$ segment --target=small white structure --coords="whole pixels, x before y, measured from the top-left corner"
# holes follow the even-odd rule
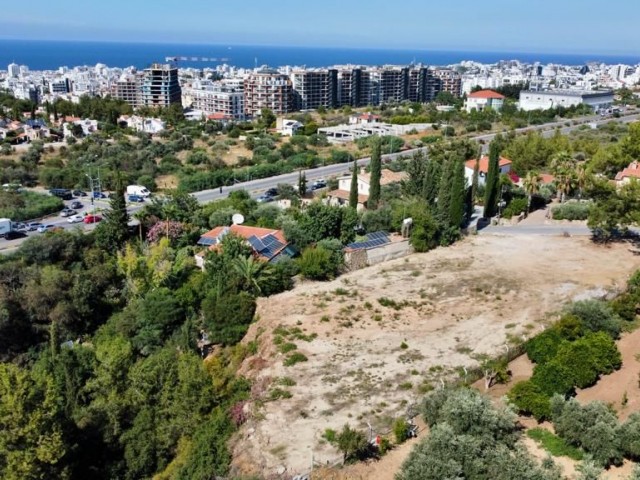
[[[379,123],[380,121],[380,116],[373,114],[370,111],[365,113],[352,115],[349,118],[349,125],[365,125]]]
[[[637,179],[635,180],[640,181],[640,164],[637,160],[632,162],[624,169],[616,174],[615,180],[618,187],[620,187],[632,181],[632,179]]]
[[[532,91],[531,90],[521,91],[519,99],[519,108],[526,111],[537,110],[544,110],[559,107],[570,107],[584,104],[589,106],[596,111],[606,109],[612,106],[614,101],[614,92],[610,90],[606,91],[593,91],[571,90]]]
[[[497,92],[490,90],[481,90],[468,94],[465,104],[465,109],[468,113],[474,110],[480,111],[488,108],[496,111],[500,111],[504,103],[505,97]]]
[[[347,124],[329,127],[318,128],[318,134],[325,135],[330,143],[344,143],[354,141],[358,139],[374,135],[381,136],[398,136],[407,134],[408,132],[415,131],[421,132],[432,128],[433,124],[415,124],[401,125],[381,123],[368,123],[364,124]]]
[[[487,155],[483,155],[478,162],[478,185],[484,185],[486,181],[486,177],[488,173],[489,165],[489,159]],[[477,159],[471,159],[465,162],[465,176],[468,187],[473,183],[473,175]],[[512,161],[503,157],[499,157],[499,164],[500,174],[506,174],[511,172]]]
[[[328,204],[335,206],[347,206],[349,202],[352,175],[350,174],[338,178],[338,189],[327,193]],[[357,211],[364,209],[370,193],[370,174],[363,171],[357,175],[358,195],[358,200]],[[401,182],[407,178],[406,172],[394,172],[388,169],[382,169],[381,174],[380,185],[383,186]]]
[[[129,116],[123,115],[118,120],[119,123],[126,123],[127,127],[131,128],[138,132],[143,132],[153,134],[160,133],[166,129],[166,123],[159,118],[143,117],[135,115]]]
[[[299,121],[281,118],[276,119],[276,126],[277,132],[284,136],[292,136],[296,134],[300,130],[305,126]]]
[[[82,120],[74,120],[63,124],[63,134],[65,138],[73,137],[74,136],[72,131],[73,125],[79,125],[82,129],[83,136],[88,136],[93,133],[98,131],[98,120],[84,119]]]

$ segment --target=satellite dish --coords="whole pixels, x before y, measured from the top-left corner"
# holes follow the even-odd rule
[[[244,223],[245,219],[243,215],[239,213],[237,213],[232,216],[232,223],[235,225],[240,225]]]

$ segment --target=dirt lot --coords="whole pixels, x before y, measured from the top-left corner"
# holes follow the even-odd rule
[[[289,476],[310,471],[312,465],[339,464],[340,454],[321,437],[326,428],[339,430],[346,422],[366,432],[368,421],[374,433],[389,433],[391,423],[444,377],[465,375],[458,367],[477,365],[479,356],[504,351],[509,343],[539,331],[559,306],[572,299],[603,295],[606,291],[621,289],[627,276],[640,266],[640,258],[630,253],[625,245],[602,247],[592,245],[587,238],[504,236],[481,235],[468,238],[452,247],[389,262],[345,275],[330,283],[304,283],[289,292],[261,301],[258,311],[259,319],[252,327],[245,341],[258,340],[258,353],[245,362],[242,372],[254,380],[254,400],[250,405],[250,419],[240,431],[234,454],[234,464],[238,472]],[[284,360],[299,351],[309,360],[284,367]],[[401,461],[391,462],[386,473],[390,479]],[[383,478],[380,464],[375,466],[376,478]]]

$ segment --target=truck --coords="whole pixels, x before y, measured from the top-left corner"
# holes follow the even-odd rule
[[[24,233],[18,229],[18,225],[7,218],[0,218],[0,237],[10,240],[24,236]]]
[[[139,196],[142,197],[148,197],[152,194],[151,193],[146,187],[139,185],[128,185],[127,188],[126,192],[128,196],[133,195]]]

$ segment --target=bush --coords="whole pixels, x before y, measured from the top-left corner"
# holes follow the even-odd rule
[[[566,395],[573,391],[574,383],[572,376],[572,372],[564,365],[555,359],[543,364],[539,364],[534,367],[534,372],[531,381],[539,387],[543,393],[550,396],[556,393]]]
[[[591,204],[590,202],[569,202],[554,206],[551,213],[554,220],[568,220],[572,221],[577,220],[587,220]]]
[[[306,278],[316,280],[328,280],[334,278],[338,275],[341,265],[337,263],[335,255],[331,252],[321,247],[309,247],[303,251],[302,255],[298,260],[298,266],[301,274]]]
[[[285,366],[292,366],[298,363],[308,361],[308,358],[303,354],[299,352],[295,352],[287,357],[284,361],[283,364]]]
[[[204,300],[202,304],[202,308],[205,324],[210,333],[210,339],[213,343],[217,343],[225,345],[232,345],[240,341],[246,332],[254,316],[256,307],[256,303],[254,298],[246,292],[232,293],[218,296],[217,291],[213,290]]]
[[[529,380],[519,382],[508,392],[507,396],[520,413],[532,415],[536,420],[541,421],[548,419],[551,415],[550,404],[549,398],[538,385]]]
[[[602,331],[607,333],[614,339],[618,339],[621,331],[621,322],[619,317],[615,315],[612,309],[606,302],[597,300],[586,300],[573,303],[568,309],[568,312],[580,319],[585,329],[595,332]]]
[[[525,351],[532,362],[539,364],[545,363],[555,357],[558,349],[563,340],[562,336],[557,328],[553,327],[548,329],[536,336],[528,340],[524,345]]]
[[[527,207],[527,198],[514,198],[506,207],[503,212],[503,218],[510,218],[519,215],[525,211]]]
[[[584,457],[583,452],[579,449],[570,445],[563,439],[543,428],[534,428],[527,431],[527,436],[539,443],[553,456],[565,456],[577,461],[581,461]]]
[[[403,418],[399,418],[394,422],[393,429],[394,434],[397,444],[401,444],[405,442],[409,437],[409,431],[410,427],[407,421]]]
[[[64,207],[63,201],[58,197],[27,191],[19,192],[12,192],[0,191],[0,218],[9,218],[14,221],[22,221],[40,218],[61,211]]]
[[[637,462],[640,458],[640,413],[637,412],[632,414],[624,424],[620,427],[620,435],[621,447],[625,456]]]

